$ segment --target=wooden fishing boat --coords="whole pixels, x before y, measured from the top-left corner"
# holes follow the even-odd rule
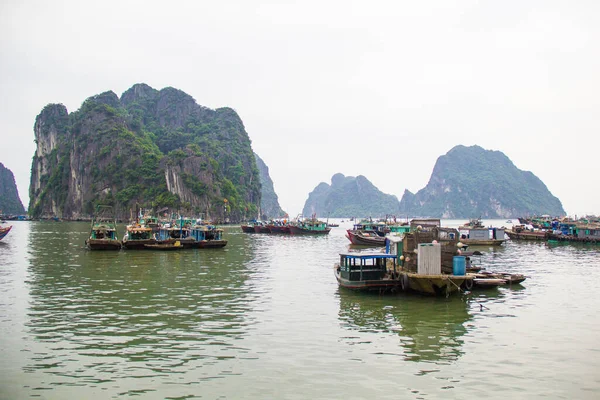
[[[2,240],[10,231],[12,227],[12,224],[11,226],[5,227],[0,227],[0,240]]]
[[[253,220],[245,224],[241,224],[241,228],[244,233],[255,233],[255,225],[259,224],[259,221]]]
[[[228,242],[227,240],[223,239],[223,229],[218,228],[213,225],[197,225],[191,228],[190,236],[196,243],[196,248],[221,248],[226,246]]]
[[[519,284],[526,280],[526,276],[522,274],[501,273],[482,271],[470,274],[468,275],[472,276],[474,285],[476,287],[492,287],[497,286]]]
[[[386,238],[383,236],[378,235],[375,231],[363,230],[352,230],[348,229],[346,237],[350,240],[350,242],[355,245],[372,246],[385,246]]]
[[[511,240],[517,240],[540,241],[544,241],[548,240],[548,234],[551,233],[547,230],[531,230],[527,229],[524,225],[517,225],[510,229],[505,232]]]
[[[290,234],[295,235],[325,235],[329,234],[331,228],[328,227],[326,222],[321,221],[317,219],[314,215],[311,219],[299,220],[294,223],[289,225]]]
[[[397,259],[395,255],[378,252],[362,253],[340,253],[340,262],[335,264],[334,269],[334,274],[340,287],[348,289],[366,291],[392,291],[400,289],[400,284],[397,273]]]
[[[171,223],[161,226],[155,236],[157,240],[157,244],[165,244],[174,243],[178,241],[185,243],[190,235],[190,228],[186,225],[187,226],[182,225],[184,224],[178,225],[178,223],[169,224]]]
[[[277,224],[268,224],[267,226],[270,232],[270,233],[279,234],[289,234],[290,232],[289,226],[286,224],[281,224],[283,225]]]
[[[600,224],[579,223],[571,222],[569,223],[561,223],[556,225],[558,229],[548,234],[548,242],[565,242],[572,243],[593,244],[595,245],[600,244]]]
[[[130,250],[135,249],[139,250],[143,249],[147,249],[146,245],[158,244],[158,242],[154,236],[152,228],[143,226],[139,224],[131,224],[126,227],[126,232],[122,241],[122,246],[126,249]]]
[[[255,233],[271,233],[270,229],[269,228],[265,223],[261,222],[258,223],[254,225],[254,229]]]
[[[120,250],[122,246],[121,241],[119,241],[116,225],[116,220],[112,211],[112,207],[99,205],[91,223],[90,233],[88,238],[85,242],[86,246],[89,250]]]
[[[474,287],[481,288],[491,288],[500,286],[506,284],[506,281],[502,279],[496,278],[473,278],[473,281]]]
[[[461,242],[468,245],[474,245],[497,246],[502,244],[506,240],[504,236],[505,230],[504,228],[468,228],[470,229],[459,228]]]

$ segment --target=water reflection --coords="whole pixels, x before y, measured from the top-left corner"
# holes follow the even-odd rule
[[[23,368],[28,372],[44,371],[54,376],[48,385],[101,384],[125,378],[148,379],[159,376],[172,381],[177,374],[186,374],[208,365],[215,365],[224,360],[233,359],[242,352],[239,341],[247,332],[248,322],[245,317],[254,298],[244,288],[250,272],[245,267],[248,257],[252,257],[252,248],[236,242],[245,240],[243,236],[229,238],[232,245],[247,248],[245,253],[223,249],[195,250],[176,252],[126,251],[114,252],[92,252],[82,248],[89,226],[79,223],[33,223],[29,235],[29,281],[30,305],[28,311],[27,333],[32,336],[35,347],[31,349],[30,362]],[[216,367],[199,375],[206,379],[229,373],[227,367]]]
[[[469,312],[469,305],[459,297],[447,299],[407,295],[387,296],[381,296],[364,293],[357,293],[339,289],[340,307],[339,318],[346,329],[362,332],[377,332],[392,333],[398,335],[400,345],[403,349],[403,356],[407,361],[429,362],[440,364],[456,361],[463,353],[462,349],[463,341],[462,337],[467,331],[466,324],[472,317]]]

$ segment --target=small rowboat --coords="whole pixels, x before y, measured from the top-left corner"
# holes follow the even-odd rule
[[[506,280],[497,278],[475,278],[474,277],[473,282],[476,287],[495,287],[500,286],[506,284]]]

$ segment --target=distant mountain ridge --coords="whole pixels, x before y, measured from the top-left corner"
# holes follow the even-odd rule
[[[559,199],[552,195],[544,183],[531,172],[518,169],[508,157],[499,151],[486,150],[478,146],[467,146],[457,145],[445,155],[439,157],[426,187],[414,194],[406,190],[399,205],[403,215],[445,218],[467,218],[471,217],[494,218],[507,218],[525,215],[538,215],[543,214],[566,215]]]
[[[11,215],[21,215],[25,213],[25,210],[19,196],[18,191],[12,171],[8,169],[0,162],[0,214]]]
[[[405,189],[400,203],[395,196],[382,193],[365,176],[347,177],[340,173],[333,175],[331,185],[322,182],[310,193],[303,210],[305,217],[315,213],[319,216],[344,217],[361,216],[359,217],[393,215],[403,217],[460,218],[509,218],[527,215],[539,215],[546,214],[559,216],[566,214],[559,199],[552,195],[544,183],[531,172],[518,169],[506,155],[499,151],[486,150],[478,146],[467,146],[458,145],[438,158],[427,185],[415,194]]]
[[[363,217],[372,216],[399,215],[399,203],[396,196],[383,193],[378,189],[365,177],[361,175],[354,177],[336,173],[331,180],[331,185],[321,182],[309,195],[303,209],[303,216],[310,216],[314,214],[323,217],[330,217],[337,218],[354,216]]]

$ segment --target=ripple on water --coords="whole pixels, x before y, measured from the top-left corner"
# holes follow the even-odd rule
[[[342,228],[335,228],[328,237],[301,237],[242,234],[235,228],[225,228],[229,246],[221,251],[143,252],[92,252],[82,249],[89,225],[30,223],[18,234],[28,246],[0,247],[0,258],[9,260],[0,266],[3,348],[7,362],[3,381],[16,399],[35,395],[57,398],[139,396],[170,398],[193,396],[239,398],[242,386],[245,398],[332,398],[403,397],[417,398],[496,397],[594,397],[600,386],[594,371],[600,370],[600,360],[589,356],[600,352],[596,336],[598,300],[593,284],[600,274],[597,249],[508,242],[499,249],[487,249],[477,262],[488,269],[528,274],[525,284],[440,299],[402,294],[387,296],[351,293],[338,288],[331,267],[348,245]],[[359,382],[351,389],[339,382]]]

